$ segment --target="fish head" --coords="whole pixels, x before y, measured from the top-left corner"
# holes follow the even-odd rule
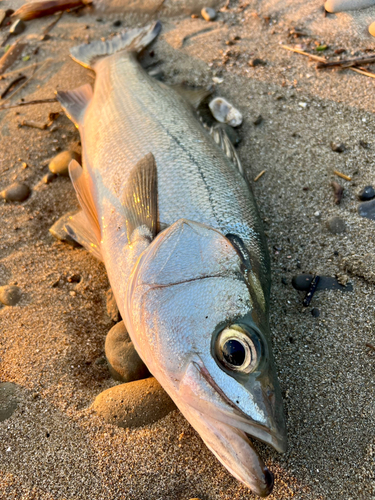
[[[272,357],[269,334],[264,321],[257,321],[259,316],[250,287],[254,281],[244,272],[240,256],[230,240],[218,231],[202,224],[181,219],[159,234],[139,259],[129,280],[125,309],[125,322],[137,350],[151,372],[158,380],[207,445],[232,474],[260,496],[266,496],[272,491],[273,477],[258,456],[247,436],[258,438],[282,452],[286,451],[286,433],[281,393]]]

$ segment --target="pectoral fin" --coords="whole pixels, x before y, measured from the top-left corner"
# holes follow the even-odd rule
[[[134,230],[142,226],[146,226],[154,238],[157,225],[157,175],[155,159],[152,153],[149,153],[138,162],[133,169],[130,175],[121,197],[121,202],[124,208],[128,240],[130,240]]]
[[[204,100],[206,98],[213,93],[213,87],[203,88],[195,88],[189,87],[185,85],[178,84],[171,86],[174,90],[186,100],[196,109],[197,109]]]
[[[65,229],[68,235],[74,240],[81,245],[95,257],[102,262],[102,256],[100,250],[100,246],[95,233],[92,229],[91,225],[83,211],[81,211],[76,214],[69,217],[68,221],[65,225]]]

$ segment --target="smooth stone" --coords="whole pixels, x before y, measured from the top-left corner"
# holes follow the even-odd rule
[[[16,182],[12,184],[2,191],[0,192],[0,196],[7,201],[15,202],[13,201],[21,202],[26,200],[30,195],[31,191],[28,185],[21,183]]]
[[[370,185],[365,187],[359,192],[358,196],[361,201],[367,201],[372,199],[375,198],[375,192],[374,188]]]
[[[313,308],[311,311],[312,316],[317,318],[318,317],[320,316],[320,310],[316,308]]]
[[[233,127],[241,125],[243,118],[241,113],[225,99],[220,97],[215,98],[209,103],[209,107],[214,118],[221,123],[225,123]]]
[[[48,184],[52,182],[57,176],[57,175],[51,172],[48,172],[43,178],[43,182],[46,184]]]
[[[65,225],[69,222],[70,217],[76,214],[78,210],[74,210],[67,213],[57,220],[52,226],[49,230],[52,235],[57,239],[65,242],[69,244],[74,247],[80,247],[80,245],[67,233],[65,229]]]
[[[126,428],[132,428],[152,424],[164,417],[172,411],[176,409],[176,406],[155,378],[149,378],[141,380],[127,383],[115,386],[100,393],[95,400],[92,407],[105,421],[111,424]]]
[[[366,8],[375,5],[375,0],[327,0],[324,5],[325,10],[330,13],[333,13],[354,10],[358,10]]]
[[[346,231],[346,224],[344,220],[341,218],[336,216],[327,220],[326,224],[329,231],[333,234],[340,234]]]
[[[129,382],[146,378],[150,376],[150,374],[146,366],[141,359],[136,351],[128,333],[122,320],[111,329],[107,335],[105,343],[105,352],[111,376],[116,380],[123,382]]]
[[[0,383],[0,422],[2,422],[11,417],[11,416],[17,408],[19,403],[19,400],[17,396],[17,392],[18,386],[15,384],[9,382]]]
[[[363,278],[370,283],[375,284],[375,255],[369,253],[364,255],[353,255],[343,258],[340,265],[341,268],[355,275]]]
[[[331,146],[332,151],[340,153],[344,152],[346,148],[344,143],[333,143],[332,141]]]
[[[81,155],[80,155],[74,151],[63,151],[53,158],[49,164],[49,169],[52,173],[64,176],[69,176],[69,170],[68,168],[71,161],[76,160],[79,164],[81,161]]]
[[[375,220],[375,199],[371,199],[373,200],[365,202],[359,204],[358,208],[358,212],[360,216],[367,218],[371,220]]]
[[[12,24],[9,30],[9,33],[16,35],[20,34],[25,30],[26,26],[24,22],[20,19],[18,19]]]
[[[13,285],[6,285],[0,287],[0,302],[5,305],[8,306],[13,306],[17,304],[20,300],[22,295],[21,289],[17,286]]]
[[[216,19],[217,14],[215,10],[215,9],[208,7],[204,7],[203,9],[202,7],[201,13],[202,17],[207,21],[212,21]]]
[[[374,22],[372,23],[371,23],[368,29],[370,34],[374,37],[375,37],[375,22]]]
[[[320,276],[320,279],[316,288],[316,291],[325,290],[339,290],[347,292],[353,291],[353,286],[349,283],[345,286],[339,283],[339,282],[336,278],[327,276]],[[310,274],[303,274],[292,277],[292,285],[296,290],[305,292],[309,290],[312,281],[314,276]]]
[[[112,290],[111,287],[106,293],[106,304],[107,312],[109,316],[112,320],[113,321],[117,323],[121,320],[121,316]]]

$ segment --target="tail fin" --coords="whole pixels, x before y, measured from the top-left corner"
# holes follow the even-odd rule
[[[92,68],[99,59],[123,50],[131,52],[139,53],[153,41],[161,31],[162,26],[159,20],[156,23],[147,27],[138,29],[132,29],[118,35],[110,40],[104,41],[96,41],[89,44],[85,44],[71,48],[71,55],[74,60],[85,67]]]

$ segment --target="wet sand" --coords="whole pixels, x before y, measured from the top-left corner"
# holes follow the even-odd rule
[[[284,456],[263,445],[257,445],[269,468],[275,473],[275,489],[270,499],[321,500],[375,498],[374,460],[375,444],[374,382],[375,352],[365,344],[375,344],[374,284],[349,274],[354,292],[329,291],[316,293],[309,308],[302,309],[303,294],[291,286],[292,277],[303,272],[333,276],[341,272],[340,259],[352,255],[374,254],[375,222],[359,217],[357,191],[374,181],[374,80],[347,70],[319,70],[305,57],[282,50],[279,44],[315,46],[314,41],[330,46],[327,52],[332,57],[335,49],[345,48],[347,57],[366,55],[375,45],[366,28],[375,18],[375,8],[323,17],[320,1],[253,1],[235,2],[212,23],[186,16],[161,18],[165,29],[153,49],[167,83],[209,84],[214,76],[223,79],[215,91],[235,104],[245,115],[238,152],[251,180],[264,169],[265,173],[253,186],[267,233],[272,263],[271,323],[274,351],[285,402],[289,435],[289,450]],[[49,184],[42,183],[49,159],[65,149],[79,149],[79,133],[61,112],[53,132],[17,126],[23,120],[48,121],[48,113],[62,111],[57,103],[14,109],[0,113],[0,190],[15,181],[26,182],[34,191],[24,203],[0,203],[0,285],[16,284],[23,290],[19,305],[0,308],[0,381],[17,384],[18,407],[10,418],[0,423],[0,498],[30,500],[80,499],[171,500],[224,500],[256,498],[224,469],[177,410],[151,426],[127,431],[105,423],[89,407],[100,392],[115,385],[104,362],[104,340],[113,323],[107,315],[105,294],[109,286],[104,267],[85,251],[54,240],[48,229],[60,216],[79,207],[69,178],[59,177]],[[69,59],[69,47],[122,30],[112,25],[118,19],[124,27],[145,23],[134,14],[98,14],[85,10],[79,15],[65,14],[53,30],[49,41],[40,42],[37,37],[52,18],[28,22],[25,34],[30,45],[30,58],[9,69],[13,70],[42,60],[47,63],[11,101],[52,98],[56,89],[70,89],[93,80],[93,74]],[[346,232],[335,235],[329,232],[325,223],[335,215],[346,222]],[[345,189],[341,205],[335,205],[331,181],[338,180]],[[295,39],[287,35],[296,26],[309,36]],[[332,152],[331,141],[346,144],[344,153]],[[250,67],[248,61],[257,57],[267,62],[265,66]],[[16,7],[23,2],[3,0],[0,8]],[[335,169],[352,177],[350,183],[332,174]],[[80,274],[81,283],[68,283],[67,276]],[[312,307],[320,310],[320,317],[312,317]],[[232,45],[224,43],[236,36],[241,38]],[[260,114],[264,119],[258,126],[253,123]]]

